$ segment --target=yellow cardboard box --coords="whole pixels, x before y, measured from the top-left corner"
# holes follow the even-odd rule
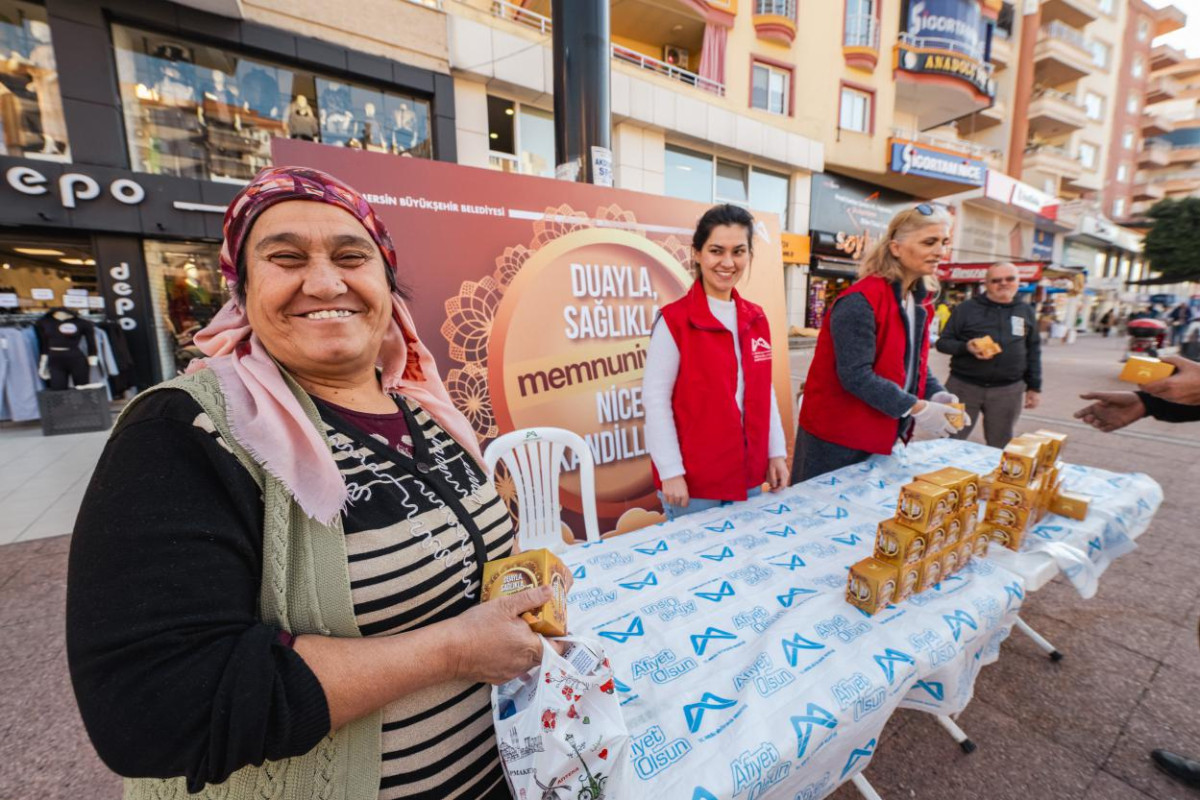
[[[546,549],[537,549],[485,563],[482,581],[482,598],[484,602],[546,584],[552,587],[552,596],[549,602],[523,616],[535,632],[548,636],[564,636],[567,632],[567,601],[568,569],[558,557]]]
[[[984,522],[1017,530],[1023,530],[1027,527],[1030,517],[1030,509],[1002,505],[993,500],[988,503],[985,511]]]
[[[1169,377],[1175,372],[1175,366],[1156,358],[1137,356],[1129,356],[1119,376],[1120,380],[1143,384]]]
[[[1043,458],[1042,451],[1043,443],[1035,444],[1031,442],[1014,442],[1009,443],[1002,452],[1000,468],[997,477],[997,482],[1023,486],[1028,485],[1037,475],[1038,470]]]
[[[944,487],[919,480],[915,480],[901,487],[897,508],[896,519],[905,525],[920,531],[928,531],[942,525],[946,517],[950,512],[950,491]]]
[[[893,602],[896,596],[898,580],[898,571],[896,567],[874,558],[869,557],[858,562],[850,568],[847,585],[847,600],[855,606],[872,615]]]
[[[914,480],[932,483],[950,490],[950,513],[956,513],[962,508],[975,502],[978,494],[979,474],[953,467],[946,467],[936,471],[916,476]]]
[[[897,567],[906,564],[917,564],[929,551],[927,534],[908,527],[893,519],[881,521],[878,526],[875,547],[875,558]]]
[[[914,594],[918,591],[922,565],[920,561],[905,565],[899,569],[899,584],[895,602],[898,603],[906,599]]]
[[[1051,463],[1057,462],[1060,459],[1062,451],[1065,447],[1068,438],[1066,434],[1061,433],[1044,429],[1040,429],[1034,432],[1037,435],[1048,438],[1052,443],[1052,454]]]
[[[1088,512],[1090,501],[1085,497],[1067,492],[1060,492],[1054,496],[1050,502],[1049,510],[1053,513],[1076,520],[1084,520]]]
[[[932,553],[921,561],[921,573],[918,585],[918,592],[923,592],[929,589],[941,580],[942,560],[939,553]]]

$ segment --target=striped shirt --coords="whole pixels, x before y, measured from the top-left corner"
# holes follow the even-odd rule
[[[482,562],[509,554],[514,538],[506,507],[477,465],[429,414],[411,402],[398,397],[414,444],[410,455],[389,446],[346,421],[337,411],[318,403],[335,456],[351,497],[343,516],[356,621],[363,636],[388,636],[452,618],[478,603]],[[383,711],[381,800],[451,800],[509,796],[500,768],[490,711],[490,686],[462,681],[448,681],[407,696],[387,706]]]

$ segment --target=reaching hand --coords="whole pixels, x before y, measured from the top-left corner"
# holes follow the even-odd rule
[[[1200,405],[1200,364],[1179,356],[1162,357],[1162,361],[1175,365],[1177,371],[1167,378],[1145,384],[1142,388],[1143,391],[1170,402],[1188,405]]]
[[[789,477],[786,462],[786,458],[782,457],[769,458],[767,474],[767,482],[769,483],[771,492],[777,492],[786,487]]]
[[[681,476],[670,478],[662,481],[662,492],[665,500],[672,505],[682,508],[686,508],[689,501],[689,494],[685,476]]]
[[[1036,409],[1040,402],[1040,392],[1031,390],[1027,390],[1024,399],[1024,408],[1028,410]]]
[[[1074,413],[1074,417],[1104,432],[1111,432],[1126,426],[1145,416],[1146,410],[1142,401],[1135,392],[1094,392],[1081,395],[1081,399],[1094,401],[1090,405]]]
[[[912,413],[917,435],[920,439],[943,438],[953,435],[959,429],[950,421],[949,416],[956,416],[962,412],[964,419],[964,424],[970,424],[966,419],[966,414],[953,407],[932,401],[925,401],[924,407]]]

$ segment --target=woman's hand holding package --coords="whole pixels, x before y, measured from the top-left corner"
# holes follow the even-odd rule
[[[953,435],[958,430],[948,417],[962,413],[958,409],[931,400],[915,405],[911,415],[915,424],[916,432],[919,438],[943,438]]]
[[[455,678],[498,685],[519,676],[541,663],[543,650],[540,636],[532,631],[521,615],[543,605],[551,599],[551,589],[546,585],[478,604],[451,622],[455,628],[455,653],[452,665]]]

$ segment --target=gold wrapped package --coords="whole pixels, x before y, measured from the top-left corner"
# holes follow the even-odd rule
[[[975,473],[953,467],[946,467],[935,471],[916,476],[914,480],[928,482],[950,490],[950,513],[957,513],[963,508],[975,503],[978,495],[979,483],[979,476]]]
[[[908,527],[892,519],[879,522],[874,555],[880,560],[897,567],[902,565],[918,563],[929,551],[927,534]]]
[[[568,570],[565,564],[547,549],[536,549],[484,564],[482,596],[484,602],[547,584],[552,588],[552,598],[542,606],[523,615],[533,631],[546,636],[564,636],[567,632],[567,602]]]
[[[1090,502],[1087,498],[1067,492],[1060,492],[1051,499],[1048,509],[1053,513],[1076,520],[1085,520]]]
[[[901,488],[897,509],[896,519],[902,524],[919,531],[930,531],[941,526],[950,512],[950,489],[920,480],[914,480]]]
[[[847,601],[869,614],[873,615],[895,601],[897,589],[898,571],[896,567],[874,558],[866,558],[853,565],[848,573],[847,594]]]

